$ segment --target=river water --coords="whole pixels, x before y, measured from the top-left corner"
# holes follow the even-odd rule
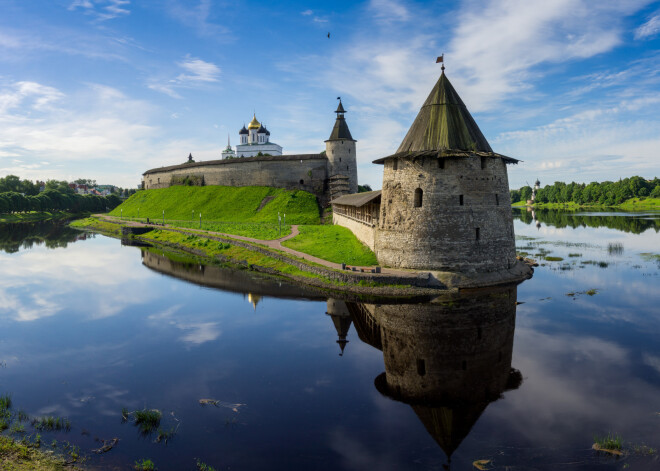
[[[152,459],[160,470],[195,469],[197,460],[217,469],[472,469],[475,461],[486,469],[617,469],[660,470],[660,278],[660,214],[649,213],[514,212],[518,250],[539,261],[534,277],[515,287],[467,293],[426,303],[392,304],[386,301],[346,301],[239,270],[210,266],[154,249],[122,246],[117,239],[80,233],[53,223],[0,226],[0,395],[11,394],[12,427],[2,433],[41,439],[42,448],[76,446],[92,469],[130,469],[136,460]],[[160,430],[173,433],[170,439],[157,441],[158,432],[141,433],[131,413],[122,421],[122,410],[158,409],[162,414]],[[29,421],[22,422],[23,433],[17,427],[19,410],[32,417],[67,417],[70,431],[36,431]],[[595,436],[620,435],[625,453],[620,458],[591,449]],[[98,454],[91,452],[113,438],[120,439],[109,452]]]

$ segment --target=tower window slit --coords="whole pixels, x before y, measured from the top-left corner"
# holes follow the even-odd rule
[[[393,159],[392,166],[392,170],[394,171],[398,170],[398,159]]]
[[[421,207],[422,205],[423,195],[423,191],[421,188],[417,188],[414,193],[414,207]]]
[[[440,169],[444,169],[445,167],[445,163],[444,159],[440,158],[439,160],[438,158],[438,166]]]
[[[476,228],[475,235],[475,240],[480,240],[480,228]]]
[[[481,157],[481,169],[485,169],[486,167],[486,157]]]
[[[496,205],[499,205],[499,199],[498,194],[495,194],[495,197]]]
[[[339,159],[340,163],[342,159],[341,160],[341,156]]]
[[[463,195],[459,195],[459,205],[464,205],[464,199]]]
[[[417,372],[419,376],[424,376],[426,372],[425,365],[425,360],[423,359],[417,359],[416,363],[417,365]]]

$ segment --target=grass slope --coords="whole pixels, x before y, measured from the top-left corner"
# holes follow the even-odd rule
[[[368,247],[358,240],[350,230],[341,226],[335,225],[331,226],[299,226],[300,235],[281,243],[285,246],[335,263],[346,263],[350,265],[360,265],[369,266],[379,264],[374,254]]]
[[[123,213],[123,217],[138,217],[145,218],[161,219],[163,210],[165,210],[165,219],[191,220],[193,212],[196,221],[201,211],[203,221],[248,222],[260,222],[277,223],[278,212],[286,215],[286,223],[291,224],[316,224],[320,222],[318,205],[315,196],[307,192],[286,190],[268,187],[182,186],[173,186],[168,188],[139,191],[111,212],[112,216],[119,216]],[[265,197],[274,197],[260,211],[260,206]]]

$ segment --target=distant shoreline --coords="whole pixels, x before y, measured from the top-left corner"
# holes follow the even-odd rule
[[[573,202],[563,203],[534,203],[530,205],[524,202],[519,202],[512,204],[512,207],[519,208],[529,207],[535,209],[553,209],[570,210],[593,209],[600,209],[604,210],[611,209],[618,209],[630,211],[647,210],[660,210],[660,198],[632,198],[620,204],[614,205],[605,205],[596,203],[584,204],[578,204]]]

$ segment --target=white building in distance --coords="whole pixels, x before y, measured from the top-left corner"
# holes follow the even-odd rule
[[[270,141],[270,132],[256,119],[256,115],[254,115],[246,130],[245,125],[239,132],[240,143],[236,147],[235,152],[229,144],[222,152],[222,159],[241,157],[252,157],[260,155],[268,155],[277,156],[282,155],[282,147],[279,145]]]

